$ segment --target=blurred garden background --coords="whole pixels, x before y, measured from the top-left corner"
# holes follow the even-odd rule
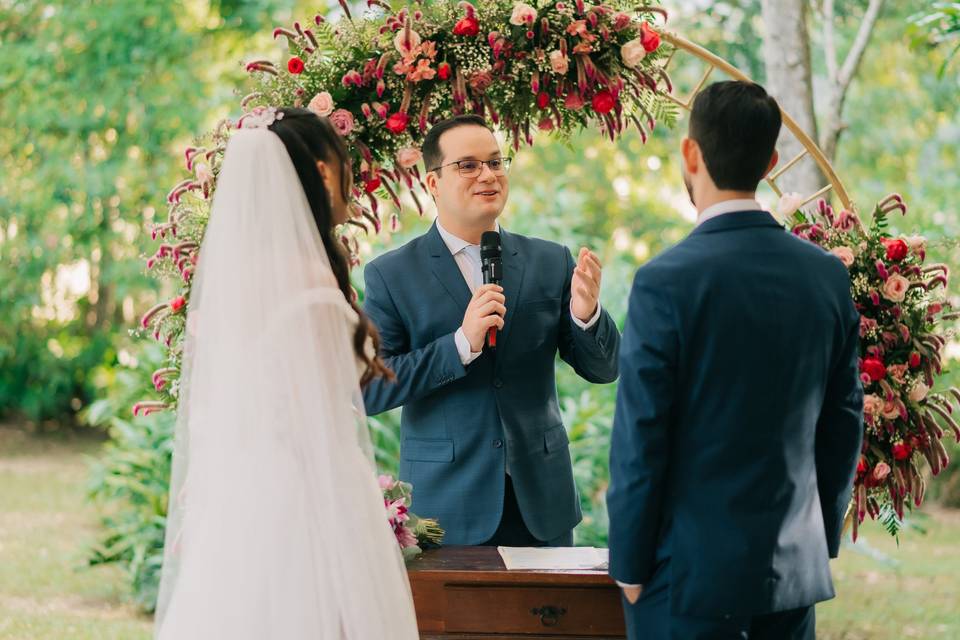
[[[147,225],[165,215],[165,193],[182,178],[182,150],[224,116],[235,116],[247,83],[242,62],[258,57],[279,58],[283,48],[271,39],[271,28],[323,12],[335,20],[339,7],[297,0],[0,0],[0,601],[0,639],[147,639],[161,559],[172,415],[132,418],[131,405],[151,395],[150,372],[162,365],[163,350],[136,331],[138,316],[173,293],[147,274],[142,258],[154,251]],[[960,266],[960,171],[960,54],[960,5],[954,3],[806,0],[671,0],[669,27],[723,57],[774,92],[800,122],[820,140],[861,212],[893,190],[904,195],[910,214],[892,221],[896,231],[927,235],[933,260]],[[590,132],[564,142],[541,134],[533,148],[520,150],[511,174],[511,197],[502,223],[510,230],[595,249],[605,263],[602,301],[622,327],[631,276],[640,264],[689,233],[695,216],[681,184],[676,151],[686,123],[682,118],[675,129],[658,128],[645,146],[636,134],[613,144]],[[935,478],[925,506],[911,514],[897,541],[876,525],[864,525],[857,545],[847,544],[834,566],[839,598],[818,608],[821,638],[960,638],[956,604],[960,599],[960,465]],[[576,531],[578,545],[605,545],[606,462],[616,386],[588,385],[559,363],[560,393],[586,519]],[[407,209],[399,231],[364,241],[365,260],[426,230],[432,219]],[[396,414],[370,419],[383,471],[394,471],[399,447]],[[960,345],[954,337],[947,348],[944,386],[959,384]],[[673,70],[679,87],[694,86],[702,70],[694,64]]]

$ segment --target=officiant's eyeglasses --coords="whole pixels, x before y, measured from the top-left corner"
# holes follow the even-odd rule
[[[501,157],[484,161],[471,159],[456,161],[433,168],[429,171],[437,171],[445,167],[456,165],[460,176],[464,178],[473,178],[477,177],[481,174],[483,165],[486,164],[495,176],[502,176],[506,174],[511,164],[512,158],[508,157]]]

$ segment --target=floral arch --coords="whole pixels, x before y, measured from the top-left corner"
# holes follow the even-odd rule
[[[500,127],[514,149],[533,144],[533,128],[562,136],[593,127],[612,140],[633,130],[645,140],[658,122],[672,125],[715,71],[743,81],[750,78],[721,58],[665,28],[667,11],[617,0],[594,5],[578,0],[526,3],[503,0],[405,5],[396,11],[384,0],[368,0],[369,12],[356,19],[342,0],[343,19],[333,25],[322,16],[272,32],[289,49],[281,63],[259,58],[246,64],[254,89],[240,101],[241,116],[223,121],[199,143],[184,150],[187,177],[168,193],[168,219],[150,230],[159,247],[146,261],[150,271],[179,283],[181,294],[148,310],[140,326],[169,348],[168,365],[152,374],[157,397],[134,405],[136,416],[176,407],[182,340],[190,287],[225,145],[233,131],[272,119],[272,106],[305,106],[332,121],[348,141],[354,161],[356,215],[341,239],[355,257],[358,233],[376,232],[399,219],[405,193],[422,215],[418,191],[425,194],[418,147],[430,123],[457,113],[478,112]],[[786,112],[783,121],[805,149],[777,167],[766,180],[777,195],[783,195],[777,181],[807,156],[815,162],[829,182],[816,192],[786,197],[792,231],[836,254],[850,269],[853,295],[864,318],[861,330],[862,380],[867,394],[865,447],[855,479],[853,529],[868,513],[895,533],[910,502],[920,505],[925,491],[925,465],[936,475],[949,461],[941,441],[946,431],[960,432],[951,412],[960,401],[960,389],[933,392],[945,338],[942,321],[955,318],[944,299],[948,269],[943,265],[926,265],[923,239],[890,238],[885,224],[889,212],[907,210],[899,196],[891,196],[875,207],[871,225],[863,224],[843,183],[820,149]],[[706,63],[706,70],[688,97],[677,97],[667,69],[685,55]],[[837,214],[823,198],[831,192],[842,209]],[[817,201],[806,214],[797,209]]]

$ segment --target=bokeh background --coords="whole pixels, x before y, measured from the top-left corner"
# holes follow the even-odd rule
[[[0,639],[148,639],[162,543],[172,416],[132,419],[131,403],[150,395],[149,373],[161,363],[162,350],[134,331],[141,312],[172,295],[166,284],[147,276],[142,258],[154,250],[145,226],[165,214],[164,195],[181,178],[182,150],[224,116],[236,115],[246,81],[241,62],[257,57],[281,58],[283,51],[270,37],[271,28],[323,12],[335,20],[339,7],[297,0],[0,0]],[[891,191],[901,192],[911,211],[893,223],[896,231],[927,235],[934,260],[959,265],[960,57],[960,7],[949,3],[806,0],[667,1],[671,28],[725,58],[772,91],[820,139],[861,212]],[[686,121],[673,129],[659,128],[645,145],[633,134],[614,144],[589,131],[564,142],[540,134],[533,148],[520,151],[511,174],[511,198],[502,222],[510,230],[596,250],[605,264],[602,301],[622,327],[631,276],[639,265],[689,232],[695,216],[680,182],[677,149]],[[897,540],[868,523],[855,546],[848,542],[834,567],[839,598],[818,608],[822,638],[960,638],[955,605],[960,598],[960,475],[953,466],[934,480],[927,503],[910,514]],[[616,385],[589,386],[559,363],[559,390],[586,519],[576,531],[578,545],[605,545],[607,456]],[[405,211],[400,230],[364,241],[365,260],[424,232],[433,218]],[[395,413],[370,419],[383,472],[394,471],[399,447]],[[702,69],[685,62],[673,71],[678,87],[693,87]],[[945,385],[956,384],[960,346],[954,338],[948,347]],[[760,194],[773,207],[773,193]]]

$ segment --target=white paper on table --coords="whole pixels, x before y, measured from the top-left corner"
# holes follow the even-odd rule
[[[499,546],[498,550],[508,570],[591,570],[606,571],[608,566],[608,549],[604,548],[584,547],[564,547],[548,548],[526,547],[509,547]]]

